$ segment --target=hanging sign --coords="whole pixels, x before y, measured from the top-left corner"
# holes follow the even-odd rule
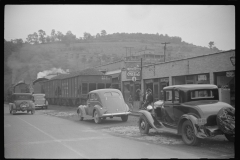
[[[126,77],[128,79],[132,79],[132,77],[136,77],[136,80],[140,80],[141,70],[140,68],[127,68]]]
[[[159,82],[169,82],[169,78],[163,78],[159,80],[161,81]]]
[[[134,81],[136,81],[136,77],[132,77],[132,81],[136,82]]]
[[[226,72],[226,77],[234,77],[235,75],[233,71],[231,72]]]

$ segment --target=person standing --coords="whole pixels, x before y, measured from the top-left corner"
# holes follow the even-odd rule
[[[133,111],[133,100],[131,94],[130,95],[128,101],[130,110]]]
[[[143,109],[146,109],[148,105],[151,105],[149,104],[153,103],[153,98],[151,89],[147,89],[145,101],[143,105]]]

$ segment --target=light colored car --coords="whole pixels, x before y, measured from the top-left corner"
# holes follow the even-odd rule
[[[79,117],[80,122],[81,121],[86,117],[90,117],[94,119],[95,123],[101,123],[101,121],[107,117],[113,118],[114,117],[121,117],[122,121],[126,122],[128,119],[128,115],[130,114],[128,105],[125,102],[122,94],[120,90],[116,89],[97,89],[99,90],[94,90],[88,93],[87,100],[87,105],[80,105],[77,110],[77,113]]]
[[[9,107],[10,114],[14,114],[18,111],[22,111],[23,112],[27,111],[28,114],[31,110],[31,114],[34,114],[35,112],[35,106],[33,102],[33,97],[31,93],[15,93],[11,96],[10,100]]]
[[[48,107],[48,102],[45,98],[45,94],[33,94],[34,100],[33,101],[35,105],[36,108],[42,108],[43,110],[43,108],[47,109]]]

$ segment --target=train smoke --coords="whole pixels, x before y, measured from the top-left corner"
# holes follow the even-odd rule
[[[63,69],[59,68],[51,68],[53,69],[43,71],[38,73],[37,76],[37,78],[42,78],[49,75],[61,73],[59,74],[65,74],[69,72],[68,68],[65,72]]]

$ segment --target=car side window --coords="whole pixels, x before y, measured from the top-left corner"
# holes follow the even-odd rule
[[[165,93],[165,101],[168,102],[172,102],[172,90],[166,90]]]
[[[174,90],[174,103],[179,103],[179,91],[178,90]]]
[[[95,98],[95,94],[93,93],[91,94],[90,95],[90,100],[94,100]]]

